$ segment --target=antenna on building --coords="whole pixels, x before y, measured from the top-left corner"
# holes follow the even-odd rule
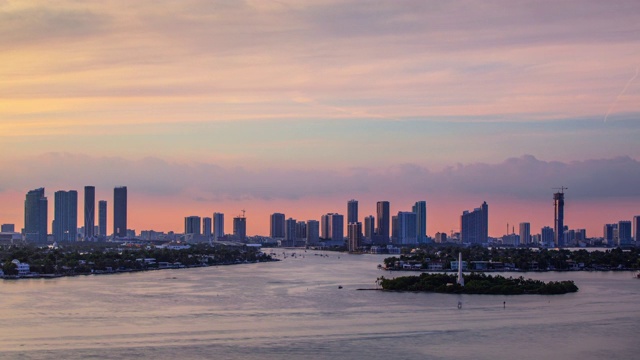
[[[242,216],[244,219],[245,215],[245,211],[246,212],[244,209],[240,211],[242,211]]]

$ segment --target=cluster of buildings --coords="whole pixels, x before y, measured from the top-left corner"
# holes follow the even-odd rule
[[[78,190],[59,190],[54,193],[54,217],[51,222],[51,234],[49,230],[48,205],[49,201],[45,194],[45,189],[41,188],[28,191],[25,198],[24,217],[24,227],[21,233],[16,233],[14,224],[3,224],[0,240],[15,239],[22,239],[30,243],[43,244],[50,242],[94,241],[107,239],[107,200],[98,200],[97,223],[96,225],[96,202],[94,186],[85,186],[84,190],[83,213],[83,226],[79,227]],[[124,238],[130,235],[127,229],[127,188],[123,186],[114,188],[113,209],[113,229],[112,236]]]
[[[554,227],[543,226],[538,234],[532,234],[530,222],[519,223],[517,234],[514,225],[502,238],[493,238],[488,235],[489,213],[486,201],[472,211],[464,211],[460,217],[460,232],[436,232],[434,238],[427,236],[427,201],[416,201],[410,209],[391,214],[389,201],[377,201],[376,206],[376,216],[370,215],[360,218],[358,200],[347,201],[346,217],[338,212],[321,215],[320,220],[300,221],[277,212],[269,216],[269,236],[252,237],[251,242],[266,242],[288,247],[311,246],[345,246],[354,253],[369,248],[377,249],[392,245],[398,247],[411,246],[433,242],[491,246],[566,247],[589,246],[634,246],[640,239],[640,216],[635,216],[632,221],[622,220],[617,223],[604,225],[603,238],[587,238],[586,229],[570,229],[564,223],[564,186],[554,196]],[[19,240],[40,244],[55,242],[94,241],[113,239],[137,239],[145,241],[181,241],[189,243],[220,241],[247,242],[247,219],[244,211],[233,219],[233,233],[225,234],[224,213],[214,212],[212,217],[188,216],[184,218],[184,233],[143,231],[137,237],[135,231],[127,228],[127,190],[125,186],[115,187],[113,193],[113,229],[109,236],[107,230],[107,200],[98,201],[97,222],[96,226],[96,202],[94,186],[84,186],[83,226],[78,227],[78,192],[74,190],[54,192],[54,218],[51,222],[52,233],[49,233],[48,202],[44,188],[29,190],[25,197],[24,227],[20,233],[16,232],[14,224],[3,224],[0,234],[0,243]]]

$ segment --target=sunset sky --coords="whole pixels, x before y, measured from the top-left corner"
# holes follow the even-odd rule
[[[25,192],[45,186],[52,220],[54,191],[77,189],[82,200],[84,185],[96,185],[96,199],[109,201],[109,228],[111,232],[113,187],[128,186],[129,226],[132,230],[183,231],[184,216],[225,212],[227,233],[231,231],[231,219],[245,208],[249,234],[268,234],[268,214],[279,211],[299,220],[318,219],[325,212],[345,213],[348,199],[360,200],[360,217],[375,215],[375,201],[390,200],[392,213],[409,209],[416,200],[427,200],[427,233],[458,231],[461,212],[489,203],[490,236],[502,236],[509,227],[528,220],[535,234],[543,226],[553,226],[552,188],[566,186],[566,223],[572,228],[586,228],[588,236],[602,236],[602,224],[640,216],[640,1],[620,1],[266,1],[28,1],[0,1],[0,222],[23,226]]]

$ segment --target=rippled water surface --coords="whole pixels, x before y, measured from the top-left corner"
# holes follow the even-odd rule
[[[376,277],[396,275],[375,268],[386,256],[344,254],[296,251],[296,257],[289,256],[280,262],[110,275],[10,281],[0,281],[0,357],[35,359],[175,358],[258,359],[304,358],[309,359],[630,359],[640,358],[639,328],[640,324],[640,280],[633,279],[631,272],[602,272],[528,273],[523,276],[544,280],[574,280],[580,289],[579,293],[556,296],[507,296],[394,293],[355,290],[359,288],[375,288]],[[458,301],[463,301],[462,310],[457,308]]]

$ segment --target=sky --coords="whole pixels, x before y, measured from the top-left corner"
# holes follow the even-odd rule
[[[45,187],[52,220],[54,191],[82,188],[86,185],[96,185],[96,197],[112,204],[114,186],[128,186],[130,229],[183,232],[184,217],[224,212],[228,232],[233,217],[246,210],[248,234],[269,234],[269,213],[280,212],[299,220],[317,219],[326,212],[345,213],[348,199],[360,200],[360,217],[375,215],[375,201],[390,200],[392,213],[409,210],[415,201],[427,200],[427,233],[458,231],[461,212],[489,203],[489,236],[500,236],[520,222],[530,222],[534,234],[543,226],[553,226],[553,188],[566,186],[566,223],[572,228],[587,228],[587,236],[601,236],[603,224],[640,216],[640,2],[636,1],[301,1],[56,1],[0,1],[0,223],[24,224],[24,196],[29,189]]]

